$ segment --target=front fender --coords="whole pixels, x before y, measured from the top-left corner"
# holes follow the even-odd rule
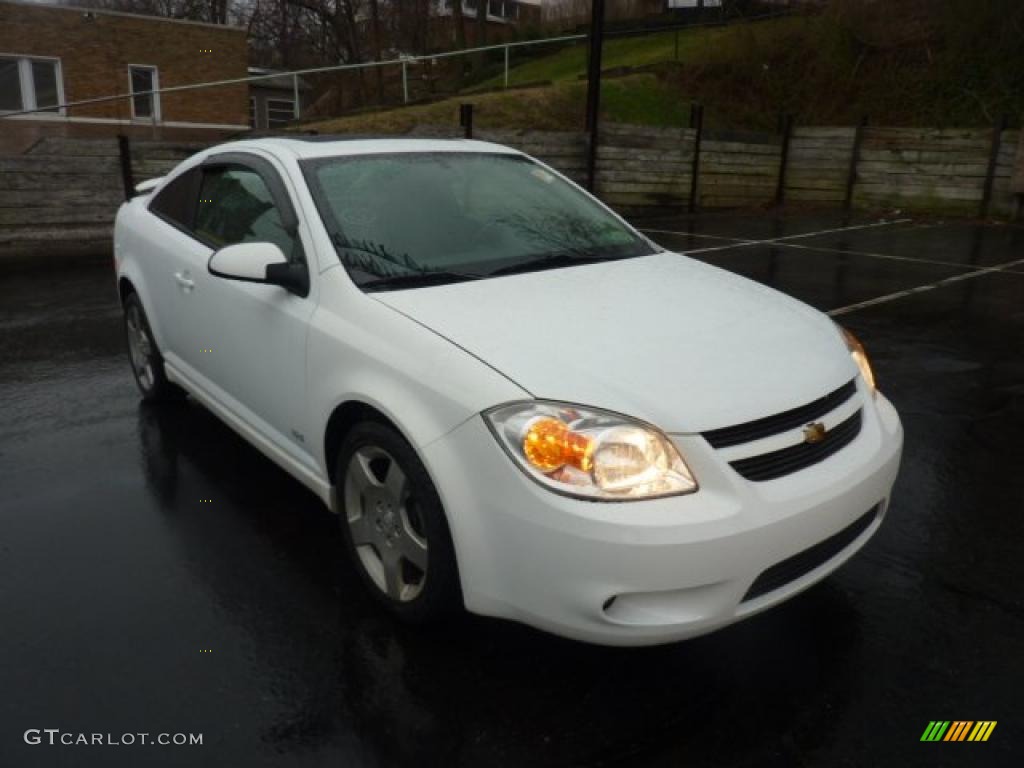
[[[311,322],[307,351],[310,415],[317,441],[316,459],[325,477],[328,469],[325,447],[326,428],[331,415],[338,406],[353,400],[370,406],[384,414],[416,449],[421,449],[484,409],[501,402],[530,396],[527,392],[451,342],[361,292],[345,293],[336,303],[331,301],[332,292],[327,285],[324,297]],[[325,280],[339,279],[330,272],[324,274]]]

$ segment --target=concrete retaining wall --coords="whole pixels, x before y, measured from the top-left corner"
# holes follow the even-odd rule
[[[831,206],[844,205],[852,173],[852,205],[864,208],[899,208],[903,211],[979,215],[997,133],[991,129],[934,129],[867,127],[796,127],[791,133],[783,169],[784,136],[774,133],[705,131],[700,139],[695,208],[766,207],[777,202],[780,186],[784,202]],[[108,247],[113,216],[124,197],[117,140],[52,138],[42,139],[21,155],[0,155],[0,250],[47,250],[59,245]],[[615,209],[631,215],[675,213],[689,208],[697,137],[693,129],[604,124],[597,155],[596,192]],[[581,183],[585,178],[587,136],[581,132],[506,131],[482,130],[477,138],[520,148]],[[1013,174],[1022,132],[1003,129],[992,167],[989,215],[1008,216],[1015,211]],[[205,145],[197,142],[132,141],[132,164],[136,182],[162,174]],[[448,126],[420,128],[415,135],[454,136],[458,130]]]
[[[780,173],[784,173],[781,198],[786,202],[831,206],[844,205],[852,168],[852,205],[865,209],[898,208],[910,212],[979,215],[994,136],[993,129],[863,128],[856,162],[853,158],[856,127],[797,127],[791,132],[785,170],[782,166],[783,138],[780,134],[730,131],[705,131],[701,137],[696,208],[764,207],[776,203]],[[689,207],[696,134],[694,130],[603,124],[597,156],[596,191],[601,198],[615,208],[631,214],[678,212]],[[477,131],[476,138],[514,146],[545,161],[579,182],[585,179],[586,135],[578,133],[490,131]],[[988,214],[1005,217],[1015,211],[1011,182],[1021,131],[1005,130],[1000,133]],[[421,135],[457,136],[451,128],[418,130]]]
[[[0,155],[0,254],[9,251],[95,250],[109,248],[113,220],[119,206],[125,199],[118,144],[116,138],[96,139],[43,138],[21,155]],[[132,143],[132,163],[136,182],[164,174],[184,159],[206,145],[201,143],[138,141]]]

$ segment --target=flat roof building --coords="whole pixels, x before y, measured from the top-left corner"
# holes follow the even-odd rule
[[[244,28],[67,6],[45,5],[14,0],[0,0],[0,149],[10,149],[47,135],[82,136],[124,133],[160,138],[202,138],[249,128],[249,91],[246,83],[169,93],[145,93],[159,88],[247,77],[247,34]],[[120,94],[139,94],[132,97],[74,106],[74,102],[113,96]]]

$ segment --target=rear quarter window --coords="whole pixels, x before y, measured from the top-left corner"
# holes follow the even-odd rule
[[[156,215],[171,224],[187,232],[192,230],[200,173],[198,168],[193,168],[176,177],[161,189],[149,204],[149,210]]]

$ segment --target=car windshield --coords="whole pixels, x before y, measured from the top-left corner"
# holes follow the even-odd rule
[[[340,258],[356,282],[368,290],[429,285],[603,260],[636,257],[654,252],[650,244],[582,192],[528,158],[519,155],[452,152],[342,156],[305,161],[302,167]]]

